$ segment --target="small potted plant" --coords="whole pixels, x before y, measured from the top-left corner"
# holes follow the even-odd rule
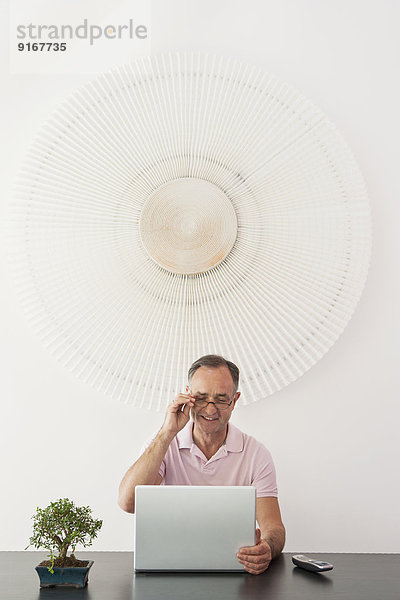
[[[32,546],[49,550],[49,560],[41,562],[36,568],[40,581],[40,587],[49,587],[57,585],[80,587],[85,587],[87,583],[89,570],[95,561],[83,561],[76,559],[74,554],[76,545],[80,544],[86,547],[91,545],[102,525],[102,520],[95,520],[91,515],[92,510],[88,507],[77,507],[72,500],[65,498],[50,503],[45,509],[38,508],[32,518],[34,522],[33,527],[33,535],[26,549]],[[70,556],[66,556],[70,546],[72,550]]]

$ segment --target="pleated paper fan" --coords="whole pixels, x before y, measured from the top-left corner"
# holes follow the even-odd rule
[[[63,364],[96,389],[137,406],[160,410],[185,386],[187,370],[192,361],[205,354],[218,353],[239,364],[243,404],[262,399],[294,381],[318,361],[338,338],[354,312],[366,279],[370,253],[370,215],[364,181],[346,143],[322,112],[285,84],[254,67],[221,57],[180,53],[142,58],[98,77],[67,100],[41,130],[28,155],[18,180],[12,206],[13,268],[26,311],[43,341]]]

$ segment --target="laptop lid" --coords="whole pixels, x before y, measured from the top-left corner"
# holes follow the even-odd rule
[[[135,487],[135,534],[134,565],[136,571],[245,571],[236,556],[238,548],[255,544],[255,526],[256,489],[252,486],[185,486],[148,485]]]

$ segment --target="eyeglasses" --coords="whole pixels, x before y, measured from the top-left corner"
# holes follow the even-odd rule
[[[232,403],[234,399],[233,397],[231,401],[217,400],[209,401],[205,399],[198,398],[194,398],[194,402],[195,408],[203,408],[210,404],[211,403],[219,410],[226,410]]]

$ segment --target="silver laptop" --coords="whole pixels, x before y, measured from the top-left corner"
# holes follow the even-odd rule
[[[255,522],[256,489],[251,486],[184,486],[149,485],[135,487],[135,536],[134,563],[135,571],[244,571],[243,566],[238,562],[236,554],[240,547],[254,545],[256,521]]]

